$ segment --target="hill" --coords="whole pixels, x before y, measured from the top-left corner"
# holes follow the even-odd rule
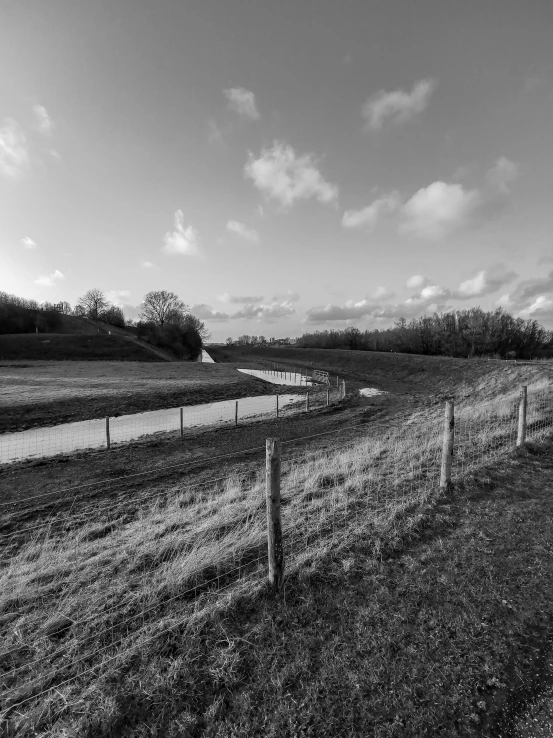
[[[146,361],[151,362],[168,360],[151,347],[137,343],[131,338],[120,335],[98,334],[54,334],[40,333],[38,334],[13,334],[0,336],[0,360],[97,360]]]

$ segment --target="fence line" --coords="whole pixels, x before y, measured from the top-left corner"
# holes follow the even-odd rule
[[[310,379],[310,401],[307,405],[302,393],[286,393],[220,401],[193,407],[182,407],[69,423],[51,427],[41,427],[19,432],[0,434],[0,465],[27,459],[35,459],[101,448],[108,450],[125,447],[131,442],[148,441],[157,436],[179,437],[184,440],[188,431],[217,426],[236,426],[273,417],[288,417],[310,409],[320,409],[343,398],[343,393],[327,392],[328,384]],[[308,374],[302,374],[307,383]]]
[[[13,663],[3,677],[7,689],[4,706],[11,710],[91,674],[128,648],[135,649],[152,622],[151,617],[175,618],[166,605],[183,599],[186,624],[202,591],[214,597],[237,586],[259,586],[264,576],[275,593],[282,589],[285,569],[289,573],[305,566],[324,551],[370,533],[399,514],[408,513],[457,482],[480,465],[550,434],[553,428],[553,393],[550,385],[542,389],[523,387],[519,399],[505,398],[474,408],[465,407],[456,411],[452,400],[446,401],[444,418],[406,425],[383,435],[335,444],[332,450],[283,455],[279,438],[267,439],[265,475],[259,467],[255,480],[230,478],[198,484],[204,491],[189,489],[140,511],[135,519],[105,536],[103,528],[111,522],[100,517],[56,538],[46,536],[44,542],[24,546],[0,570],[0,603],[5,611],[21,602],[26,606],[13,627],[2,625],[5,645]],[[50,646],[39,625],[62,615],[69,604],[72,608],[67,625],[74,647]],[[79,664],[99,661],[81,672]],[[95,647],[91,653],[83,647],[93,641]],[[121,596],[132,591],[134,596],[123,601]],[[38,620],[25,615],[38,610]],[[64,680],[56,682],[56,674],[63,674]]]

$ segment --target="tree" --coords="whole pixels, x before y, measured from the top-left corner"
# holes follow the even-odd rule
[[[190,313],[187,313],[178,324],[186,331],[189,330],[195,331],[200,337],[203,343],[211,338],[211,334],[205,325],[205,323]]]
[[[233,345],[234,342],[232,337],[228,337],[226,340],[226,345],[229,346]]]
[[[141,305],[142,309],[140,317],[143,321],[153,323],[162,327],[167,323],[172,323],[179,324],[189,310],[188,306],[183,303],[175,293],[163,290],[161,291],[152,291],[146,294]]]
[[[97,287],[86,292],[78,301],[77,306],[83,309],[85,315],[90,318],[96,320],[98,319],[100,313],[106,309],[109,304],[103,292]]]
[[[125,328],[125,319],[123,311],[120,307],[115,305],[111,305],[99,314],[99,319],[114,326]]]
[[[70,303],[66,301],[59,302],[60,312],[63,314],[67,315],[71,315],[72,313],[72,309]]]

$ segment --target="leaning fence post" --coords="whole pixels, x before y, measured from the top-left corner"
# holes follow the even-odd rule
[[[236,400],[235,403],[235,426],[239,425],[238,424],[238,400]]]
[[[307,411],[309,411],[309,390],[306,394],[305,409]]]
[[[284,562],[280,505],[280,475],[281,447],[279,438],[268,438],[266,442],[266,497],[267,519],[269,584],[276,593],[282,585],[284,569]]]
[[[182,439],[184,435],[184,424],[183,409],[181,406],[180,411],[180,435]]]
[[[110,430],[109,421],[109,417],[108,415],[105,419],[106,423],[106,442],[107,448],[109,451],[110,447]]]
[[[451,484],[451,477],[454,441],[454,404],[453,400],[446,400],[445,411],[442,456],[440,486],[440,490],[447,490]]]
[[[277,393],[276,398],[276,416],[278,419],[279,415],[279,397]]]
[[[526,433],[527,400],[527,386],[522,386],[520,393],[520,398],[518,416],[518,430],[516,446],[519,448],[523,447],[525,443]]]
[[[328,388],[326,391],[326,405],[328,408],[329,404],[329,395],[330,391]]]

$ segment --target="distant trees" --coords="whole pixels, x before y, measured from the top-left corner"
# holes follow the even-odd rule
[[[78,300],[76,307],[79,311],[79,313],[94,320],[98,320],[101,313],[109,307],[109,303],[101,289],[94,288],[89,290],[82,296]]]
[[[102,321],[117,327],[124,328],[125,326],[125,317],[122,308],[116,305],[110,305],[99,314],[98,318]]]
[[[179,298],[175,293],[163,290],[159,291],[152,291],[146,294],[141,305],[140,319],[145,322],[150,322],[162,327],[167,323],[178,324],[189,312],[189,308]]]
[[[304,334],[297,342],[297,346],[324,348],[345,348],[370,351],[388,351],[460,357],[494,355],[502,357],[525,358],[553,356],[553,332],[545,329],[534,320],[516,319],[501,308],[488,312],[476,308],[420,317],[407,322],[406,318],[400,318],[393,327],[385,329],[370,329],[363,331],[353,328],[319,331]]]

